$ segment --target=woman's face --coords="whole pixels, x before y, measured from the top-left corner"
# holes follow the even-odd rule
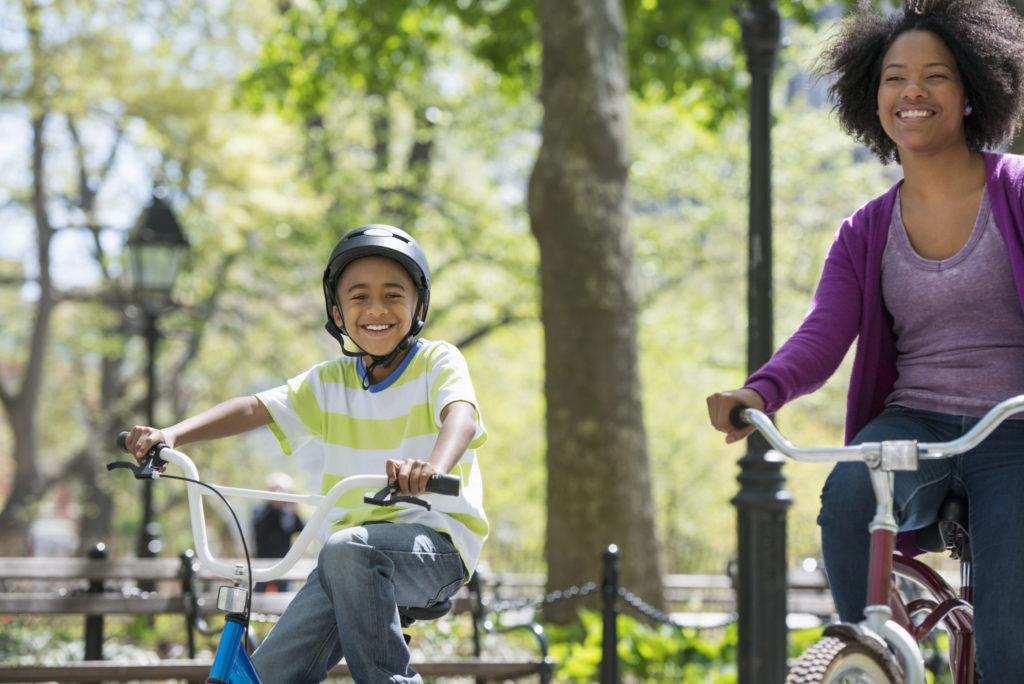
[[[962,77],[951,51],[935,33],[923,30],[910,30],[897,37],[883,58],[877,100],[881,125],[887,134],[896,144],[902,160],[906,154],[938,152],[957,146],[966,146],[963,122],[967,102]]]

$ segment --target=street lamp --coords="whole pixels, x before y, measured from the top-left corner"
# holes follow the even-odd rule
[[[171,304],[171,292],[178,273],[187,253],[189,245],[170,207],[164,200],[165,191],[157,189],[149,206],[143,211],[127,242],[130,262],[133,294],[140,306],[144,318],[143,333],[147,348],[147,391],[146,408],[148,425],[155,425],[154,409],[156,397],[155,359],[159,337],[158,318]],[[152,481],[147,479],[144,483],[142,521],[137,546],[137,557],[154,557],[159,550],[158,525],[152,519]]]
[[[747,453],[740,459],[739,492],[732,501],[737,510],[737,601],[738,623],[737,661],[739,684],[784,681],[786,674],[787,637],[786,626],[786,516],[793,497],[784,487],[786,479],[781,469],[784,458],[770,451],[767,441],[756,432],[747,437]],[[750,178],[748,268],[748,373],[752,373],[770,359],[773,350],[772,329],[771,119],[770,95],[775,59],[780,46],[780,20],[775,0],[750,0],[749,6],[738,10],[742,31],[742,40],[751,77],[750,104]]]

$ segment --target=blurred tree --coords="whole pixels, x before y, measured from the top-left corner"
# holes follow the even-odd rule
[[[201,251],[194,259],[210,277],[184,283],[181,302],[191,310],[183,337],[175,341],[175,369],[162,378],[162,394],[175,397],[182,372],[194,359],[232,263],[244,245],[245,222],[263,213],[261,205],[231,196],[241,168],[284,191],[288,185],[253,154],[257,151],[277,155],[274,145],[245,147],[237,128],[278,140],[283,134],[248,114],[245,122],[219,123],[217,117],[230,117],[231,64],[240,47],[228,39],[204,40],[229,20],[237,30],[244,25],[228,14],[197,13],[180,3],[173,12],[150,12],[153,7],[129,0],[51,3],[26,1],[18,8],[4,6],[4,40],[0,47],[0,113],[8,130],[26,133],[10,137],[2,185],[6,249],[32,245],[9,258],[25,266],[3,275],[4,306],[19,312],[25,326],[5,326],[5,343],[0,350],[0,398],[11,437],[10,484],[0,516],[0,546],[7,554],[24,552],[24,524],[54,481],[71,480],[80,491],[82,544],[111,540],[114,498],[102,462],[111,451],[113,434],[139,414],[144,393],[133,334],[137,330],[131,293],[123,277],[123,239],[157,182],[171,186],[186,225],[207,229],[194,242]],[[288,215],[291,199],[273,206],[276,216]],[[247,194],[260,187],[254,178],[246,178]],[[264,191],[262,203],[271,204],[278,194]],[[272,161],[286,174],[283,155]],[[234,148],[227,147],[226,130],[232,130]]]
[[[544,105],[543,142],[530,180],[529,205],[532,227],[541,251],[542,316],[545,336],[545,392],[547,401],[548,503],[546,552],[549,590],[560,589],[596,575],[603,549],[614,542],[621,550],[622,582],[657,608],[663,609],[660,555],[656,536],[642,407],[637,338],[637,281],[628,219],[626,134],[627,116],[624,18],[619,0],[542,0],[539,6],[544,65],[540,96]],[[576,606],[553,603],[545,608],[547,617],[564,623],[575,614]]]
[[[339,99],[358,99],[374,105],[374,177],[366,196],[380,199],[381,213],[409,219],[408,211],[422,211],[434,131],[427,116],[444,85],[461,80],[438,49],[454,39],[502,76],[498,86],[515,101],[538,86],[542,53],[548,76],[558,78],[560,69],[576,68],[583,81],[565,76],[559,98],[552,87],[540,82],[545,107],[542,145],[547,146],[531,185],[531,223],[541,249],[548,405],[548,557],[551,586],[596,573],[600,550],[591,548],[597,541],[627,536],[619,522],[630,519],[629,544],[638,550],[623,556],[624,577],[656,605],[662,601],[656,581],[658,560],[651,515],[649,478],[637,375],[636,324],[637,309],[625,186],[628,163],[624,152],[626,88],[648,100],[684,99],[690,117],[707,128],[720,124],[724,113],[744,108],[746,76],[739,47],[740,33],[730,5],[707,0],[688,3],[630,0],[610,13],[626,15],[618,33],[628,60],[613,45],[614,30],[595,31],[586,42],[573,42],[578,54],[540,38],[544,30],[535,0],[493,2],[379,0],[373,3],[320,0],[310,3],[283,3],[281,25],[265,43],[260,64],[245,80],[250,101],[258,106],[268,99],[303,119],[319,141],[334,134],[327,120]],[[402,168],[389,161],[396,103],[402,101],[416,113],[416,141]],[[789,0],[781,3],[785,16],[807,23],[825,2]],[[484,331],[525,315],[513,298],[495,321],[481,324]],[[572,6],[578,14],[560,19],[578,28],[595,18],[598,8]],[[339,158],[320,149],[310,160],[314,168],[333,169]],[[595,368],[605,372],[616,358],[616,382],[596,382]],[[602,469],[583,468],[566,478],[583,454]],[[476,231],[465,251],[485,256]],[[583,37],[554,25],[547,28],[567,40]],[[622,119],[600,121],[605,105]],[[425,83],[438,83],[440,91],[424,91]],[[613,211],[594,215],[599,206]],[[566,281],[581,287],[564,289]]]

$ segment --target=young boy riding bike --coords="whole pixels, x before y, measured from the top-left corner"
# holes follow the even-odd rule
[[[406,496],[421,496],[431,475],[450,472],[462,478],[462,494],[434,504],[430,511],[418,505],[381,507],[362,504],[362,494],[339,502],[331,532],[307,581],[252,658],[260,677],[266,682],[319,682],[344,657],[356,682],[422,682],[409,665],[410,655],[401,630],[398,606],[427,607],[443,602],[457,591],[474,569],[489,528],[482,506],[482,484],[474,453],[486,438],[465,359],[452,344],[416,339],[425,321],[430,295],[430,275],[425,255],[413,237],[392,226],[369,224],[347,234],[332,251],[323,278],[328,330],[341,344],[344,356],[318,365],[278,387],[252,396],[234,398],[165,429],[134,426],[126,443],[138,460],[159,441],[171,446],[234,435],[268,424],[288,455],[313,438],[324,448],[323,491],[349,475],[386,473]]]

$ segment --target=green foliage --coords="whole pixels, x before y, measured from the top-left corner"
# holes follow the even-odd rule
[[[462,44],[501,77],[501,89],[513,100],[538,89],[541,60],[537,0],[453,0],[408,2],[401,0],[318,0],[291,4],[264,45],[258,65],[243,77],[243,95],[251,105],[271,101],[286,111],[299,114],[324,113],[333,91],[352,90],[379,95],[407,90],[409,84],[433,75],[435,49],[451,40],[454,27]],[[714,128],[724,116],[745,106],[749,79],[743,59],[742,31],[738,13],[747,7],[713,0],[690,0],[684,3],[662,0],[623,0],[630,88],[642,98],[668,102],[677,98],[694,105],[695,123]],[[822,8],[831,4],[823,0],[783,0],[777,4],[782,19],[801,25],[811,25]]]
[[[421,238],[434,270],[434,292],[426,336],[464,344],[490,436],[480,453],[493,532],[483,555],[494,571],[543,571],[544,459],[543,332],[537,323],[537,250],[527,224],[523,192],[537,151],[539,110],[531,88],[499,86],[510,73],[524,83],[537,76],[536,4],[531,0],[483,2],[296,2],[280,17],[275,3],[221,4],[199,13],[197,1],[143,18],[136,3],[108,1],[97,6],[90,32],[45,56],[55,81],[77,86],[20,100],[14,114],[49,104],[57,92],[88,124],[86,177],[97,179],[106,142],[125,129],[123,154],[143,161],[144,172],[176,189],[176,210],[194,248],[175,292],[182,309],[162,317],[157,420],[166,424],[234,395],[264,389],[337,352],[336,344],[320,331],[324,317],[318,282],[325,255],[343,231],[372,219],[398,221]],[[735,551],[733,497],[740,447],[726,447],[706,423],[703,396],[741,383],[744,378],[748,132],[742,97],[724,92],[743,81],[738,24],[727,3],[630,0],[625,3],[634,91],[629,121],[631,222],[639,273],[642,380],[658,525],[669,572],[720,572]],[[893,180],[839,132],[803,78],[819,35],[787,25],[777,75],[773,135],[777,337],[788,335],[805,312],[829,241],[840,220]],[[98,381],[103,359],[122,359],[126,386],[117,408],[140,420],[146,352],[130,321],[100,305],[66,302],[57,309],[40,423],[47,465],[103,418]],[[282,457],[273,440],[263,433],[194,447],[196,459],[211,480],[260,487],[267,470],[287,468],[313,488],[315,463]],[[799,444],[835,443],[841,439],[844,372],[834,382],[782,413],[782,424]],[[790,514],[790,556],[817,555],[816,499],[826,468],[786,466],[796,503]],[[33,303],[16,295],[0,299],[6,325],[0,340],[0,363],[17,369],[26,355]],[[190,546],[181,489],[167,482],[155,489],[167,554]],[[129,553],[139,506],[123,482],[101,480],[115,498],[113,551]],[[101,185],[104,210],[128,217],[106,236],[120,236],[139,207],[126,199],[148,193],[148,179]],[[292,118],[236,107],[234,78],[243,70],[246,103],[273,101]],[[74,198],[76,171],[64,154],[52,181],[61,196]],[[27,185],[6,175],[2,191],[18,202],[19,217],[27,216]],[[810,21],[821,2],[780,2],[783,16]],[[24,77],[23,57],[4,54],[4,82]],[[222,511],[211,518],[224,547],[238,550]],[[120,284],[120,244],[107,252],[111,286]],[[426,141],[432,146],[426,172],[408,161]],[[129,41],[120,28],[134,24],[154,42]],[[12,259],[0,274],[20,278],[25,267]],[[45,4],[47,13],[74,5],[82,13],[87,3]],[[68,145],[68,134],[52,134],[51,146]],[[10,452],[7,432],[0,434],[0,451]],[[8,166],[28,168],[20,157]]]
[[[692,684],[724,684],[735,682],[737,676],[735,662],[736,632],[735,625],[715,634],[663,624],[653,628],[627,615],[619,615],[617,621],[619,671],[624,680],[634,682]],[[585,683],[597,680],[600,670],[602,658],[603,618],[597,611],[580,611],[578,622],[565,626],[546,626],[551,645],[550,654],[559,665],[556,677],[557,681]]]

